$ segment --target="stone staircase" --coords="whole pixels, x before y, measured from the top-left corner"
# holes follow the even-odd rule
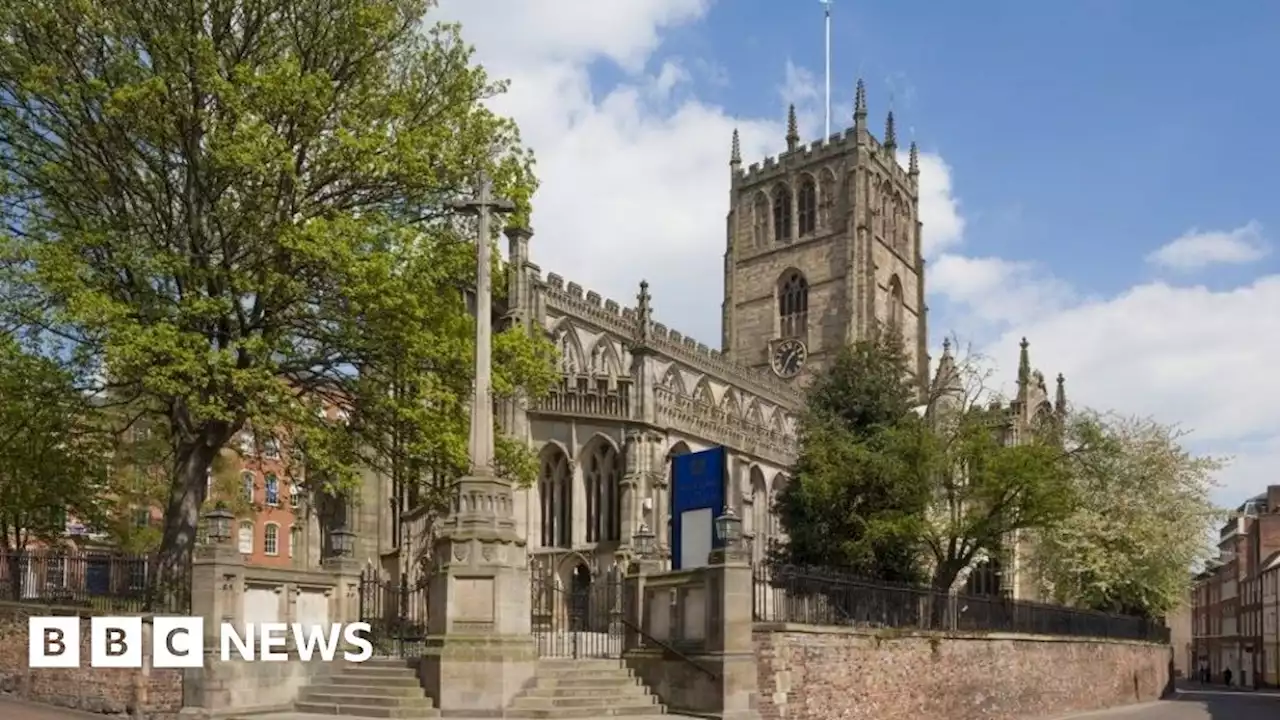
[[[594,659],[540,659],[533,680],[517,696],[507,710],[506,717],[535,719],[548,718],[597,718],[624,716],[637,720],[641,717],[665,715],[666,709],[641,681],[618,660]]]
[[[439,717],[440,713],[425,695],[416,673],[406,661],[393,659],[371,659],[359,664],[339,663],[301,691],[294,707],[298,713],[414,720]]]

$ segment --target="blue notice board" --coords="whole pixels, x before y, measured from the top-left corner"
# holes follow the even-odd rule
[[[721,545],[719,539],[714,537],[713,519],[720,514],[726,503],[727,462],[724,448],[718,447],[707,450],[672,457],[672,489],[671,502],[672,530],[672,569],[692,568],[706,565],[708,551]]]

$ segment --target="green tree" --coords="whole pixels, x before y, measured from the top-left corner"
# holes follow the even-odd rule
[[[789,564],[837,567],[864,576],[897,581],[911,581],[921,578],[920,524],[929,499],[926,488],[909,480],[892,452],[905,444],[899,440],[920,396],[918,383],[908,373],[909,366],[900,339],[893,333],[881,333],[875,341],[861,341],[842,351],[830,366],[813,378],[800,426],[801,451],[790,482],[779,494],[775,510],[788,537],[786,545],[777,549],[775,559]]]
[[[932,571],[931,586],[950,592],[963,572],[984,557],[1002,558],[1024,534],[1053,526],[1069,513],[1074,500],[1070,469],[1074,459],[1090,452],[1090,442],[1066,441],[1065,435],[1080,436],[1063,417],[1048,417],[1019,433],[1016,442],[1009,442],[1013,419],[1007,407],[994,402],[987,381],[991,373],[972,355],[958,360],[947,354],[943,359],[923,412],[898,429],[887,445],[899,482],[925,488],[929,499],[920,535]]]
[[[1086,413],[1081,418],[1098,440],[1095,451],[1075,465],[1076,507],[1064,520],[1039,536],[1035,564],[1047,591],[1058,601],[1105,611],[1160,617],[1177,608],[1185,599],[1191,583],[1191,568],[1210,558],[1209,537],[1226,515],[1210,501],[1216,472],[1224,465],[1219,459],[1194,455],[1180,445],[1185,433],[1151,419]]]
[[[63,364],[22,347],[13,337],[0,338],[0,550],[24,550],[34,541],[54,541],[64,534],[69,514],[84,522],[93,523],[102,517],[110,445],[106,434],[95,423],[91,406],[74,386],[72,373]]]
[[[190,557],[210,464],[238,431],[247,426],[274,436],[288,452],[304,452],[309,477],[334,492],[354,483],[358,466],[385,464],[392,417],[415,428],[413,453],[461,473],[465,465],[466,420],[461,411],[471,387],[472,327],[463,292],[474,283],[473,225],[454,216],[447,201],[472,192],[481,170],[526,213],[535,182],[514,125],[486,110],[485,101],[503,89],[475,65],[455,26],[431,25],[431,0],[345,0],[297,1],[15,0],[0,5],[0,215],[9,288],[24,323],[48,328],[73,343],[77,354],[96,363],[116,394],[153,403],[168,426],[173,450],[162,540],[164,568],[175,569]],[[551,377],[542,340],[515,329],[497,341],[498,386],[538,389]],[[349,421],[335,424],[321,416],[325,407],[343,409]]]

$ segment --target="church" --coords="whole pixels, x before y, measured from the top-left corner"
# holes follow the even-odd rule
[[[852,128],[806,145],[801,143],[792,107],[784,153],[744,167],[735,131],[728,166],[731,182],[724,256],[723,328],[718,350],[665,324],[646,282],[638,280],[636,297],[620,303],[551,272],[544,275],[531,254],[532,235],[526,230],[509,229],[506,321],[549,334],[559,348],[562,379],[550,394],[530,404],[509,404],[498,411],[504,431],[535,449],[541,469],[535,486],[515,492],[516,529],[526,539],[533,573],[548,573],[565,585],[625,566],[632,550],[632,538],[642,526],[653,534],[660,555],[670,558],[671,457],[717,446],[727,449],[729,481],[726,496],[740,518],[757,561],[782,532],[770,509],[797,456],[797,419],[806,379],[833,359],[841,348],[882,328],[902,333],[916,376],[929,378],[918,154],[913,142],[904,169],[899,162],[893,114],[889,112],[880,140],[869,131],[865,85],[858,82]],[[428,531],[422,518],[379,481],[365,487],[363,509],[354,512],[363,558],[393,574],[403,567],[413,574]],[[1052,406],[1041,377],[1033,383],[1023,343],[1018,397],[1010,406],[1010,422],[1023,425]],[[1031,594],[1028,583],[1017,581],[1016,561],[1004,571],[1001,592],[1017,597]]]

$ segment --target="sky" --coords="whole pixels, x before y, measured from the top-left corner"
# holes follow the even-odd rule
[[[1185,430],[1188,449],[1232,461],[1218,477],[1217,501],[1234,505],[1280,481],[1280,374],[1269,366],[1280,354],[1279,187],[1266,179],[1280,163],[1280,138],[1273,130],[1280,94],[1269,90],[1280,62],[1280,3],[1238,0],[1227,13],[1202,2],[1163,0],[1155,13],[1147,3],[1078,0],[1068,3],[835,0],[832,24],[832,130],[849,127],[854,86],[860,76],[867,83],[871,128],[880,136],[886,112],[894,109],[900,143],[913,139],[921,146],[921,200],[931,347],[952,335],[994,363],[1006,384],[1016,367],[1019,338],[1029,338],[1032,364],[1051,377],[1063,372],[1071,401],[1078,406],[1154,418]],[[516,120],[536,157],[541,188],[534,199],[532,256],[541,267],[630,306],[642,278],[650,281],[656,320],[718,347],[731,133],[738,128],[747,165],[784,150],[786,107],[796,104],[804,143],[824,134],[823,15],[819,0],[441,0],[432,18],[460,22],[480,64],[512,85],[491,106]]]

